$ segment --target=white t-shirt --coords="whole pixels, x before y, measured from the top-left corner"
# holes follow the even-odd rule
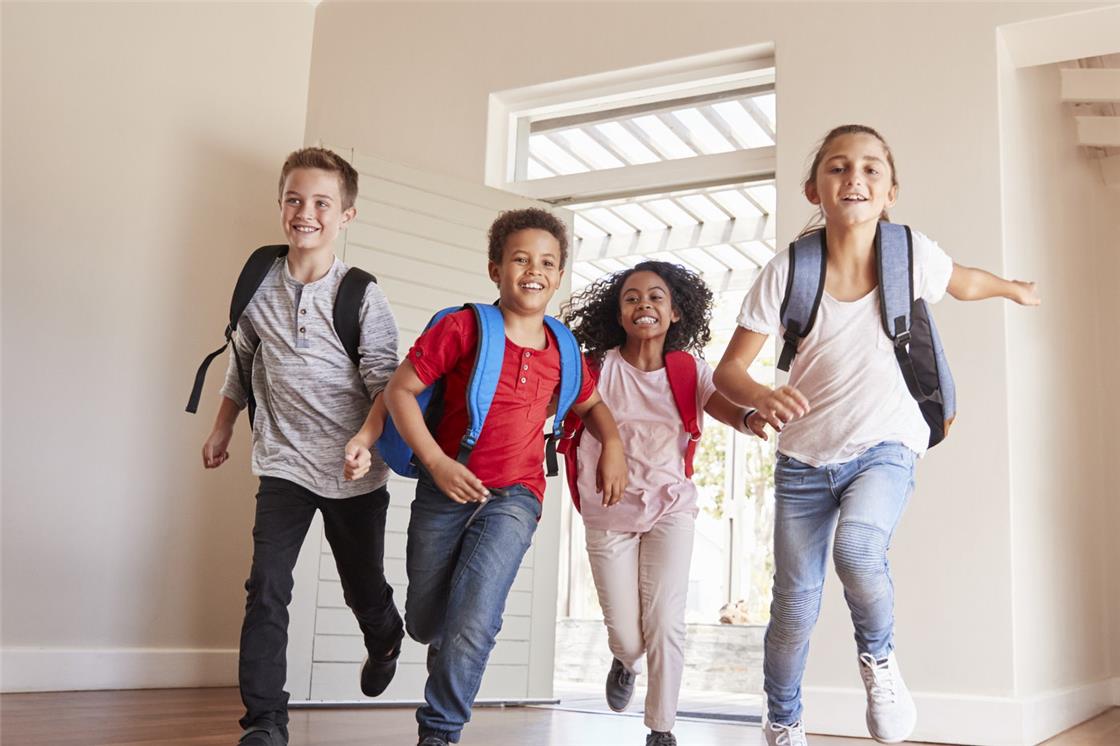
[[[596,493],[596,468],[601,450],[601,443],[585,430],[578,449],[578,486],[581,499],[581,513],[586,526],[595,529],[645,533],[664,515],[680,512],[697,513],[697,488],[684,474],[684,454],[689,440],[674,401],[665,368],[646,372],[626,362],[616,347],[606,353],[601,367],[598,390],[617,422],[628,465],[628,485],[622,501],[608,508],[601,507],[601,494]],[[697,411],[701,429],[703,425],[703,408],[715,391],[712,369],[704,360],[697,358]]]
[[[878,286],[864,297],[850,302],[839,301],[824,292],[813,329],[802,342],[790,370],[789,384],[802,392],[810,403],[810,414],[787,424],[777,439],[779,452],[813,466],[846,462],[881,442],[898,440],[920,456],[928,449],[929,429],[905,383],[893,351],[893,345],[881,326]],[[780,311],[789,272],[788,249],[777,254],[761,272],[743,302],[738,324],[754,332],[781,337]],[[913,230],[914,286],[916,296],[934,304],[944,296],[953,268],[953,260],[930,238]]]

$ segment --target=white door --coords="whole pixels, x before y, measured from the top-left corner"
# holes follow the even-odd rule
[[[572,226],[572,213],[512,194],[435,175],[342,149],[333,149],[350,160],[360,174],[358,214],[345,235],[343,260],[373,273],[389,301],[400,329],[402,357],[436,310],[469,301],[493,302],[497,291],[487,275],[487,230],[500,211],[534,206],[546,207]],[[365,652],[358,625],[345,603],[331,551],[317,519],[304,545],[296,571],[296,583],[291,610],[288,689],[294,701],[363,701],[358,676]],[[504,624],[480,687],[479,700],[522,701],[552,698],[559,536],[560,478],[550,478],[541,523],[516,578],[506,606]],[[406,589],[405,552],[407,525],[416,482],[394,476],[388,482],[391,500],[387,521],[385,571],[402,614]],[[426,648],[406,638],[394,682],[376,702],[415,702],[423,699]],[[566,297],[571,285],[566,277],[557,297]]]

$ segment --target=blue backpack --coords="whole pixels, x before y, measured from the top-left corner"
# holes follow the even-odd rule
[[[468,427],[461,440],[457,460],[465,466],[480,436],[496,390],[503,363],[506,337],[503,317],[499,307],[492,305],[468,303],[463,306],[445,308],[434,315],[425,328],[429,329],[450,313],[469,308],[474,312],[479,333],[474,366],[466,391]],[[578,344],[572,332],[558,320],[546,315],[544,321],[559,346],[561,373],[553,431],[548,434],[546,452],[549,477],[559,473],[555,447],[562,434],[564,418],[579,394],[582,382],[582,359]],[[381,457],[395,473],[414,478],[420,474],[412,449],[401,436],[391,417],[386,420],[383,432],[376,445]],[[442,414],[444,382],[442,378],[418,394],[417,400],[429,429],[433,434]]]
[[[908,388],[930,428],[929,448],[945,439],[956,415],[955,386],[941,342],[927,303],[922,299],[914,299],[912,234],[908,226],[880,221],[875,236],[881,319],[884,331],[893,344],[895,355]],[[777,368],[788,372],[800,343],[813,328],[824,288],[827,263],[825,233],[823,229],[798,238],[789,247],[790,272],[781,311],[781,324],[785,328],[784,343]]]

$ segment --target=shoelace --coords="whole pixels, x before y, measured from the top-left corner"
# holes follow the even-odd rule
[[[869,687],[871,698],[875,703],[884,704],[892,704],[896,701],[895,681],[893,673],[886,661],[879,663],[874,657],[867,653],[861,653],[859,657],[862,665],[860,669],[866,683]]]
[[[776,743],[779,746],[808,746],[800,723],[796,723],[792,725],[786,725],[775,723],[769,723],[768,726],[771,731],[779,734]]]

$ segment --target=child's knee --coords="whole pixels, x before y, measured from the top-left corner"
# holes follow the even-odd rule
[[[805,590],[784,591],[775,587],[771,607],[771,619],[766,633],[769,640],[780,645],[798,645],[808,641],[819,613],[822,587]]]
[[[864,523],[851,521],[840,523],[837,529],[833,554],[836,570],[846,590],[857,592],[879,582],[886,572],[887,535],[878,527]]]
[[[244,584],[250,603],[258,599],[264,598],[281,602],[286,606],[290,602],[294,584],[294,580],[291,572],[285,568],[254,563],[251,569],[249,577]]]

